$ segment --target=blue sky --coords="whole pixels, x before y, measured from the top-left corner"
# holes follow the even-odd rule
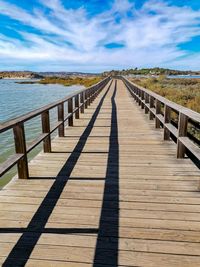
[[[153,67],[157,66],[180,69],[200,70],[200,0],[194,0],[112,0],[92,0],[88,1],[80,0],[73,1],[67,0],[0,0],[0,70],[69,71],[75,71],[98,72],[111,69],[116,69],[142,67]]]

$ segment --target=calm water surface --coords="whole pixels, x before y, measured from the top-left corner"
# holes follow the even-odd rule
[[[179,78],[192,79],[196,79],[194,78],[200,79],[200,75],[171,75],[167,77],[170,78]]]
[[[7,80],[2,79],[0,82],[0,124],[7,120],[14,118],[50,103],[60,99],[84,87],[81,86],[73,86],[67,87],[60,85],[52,85],[30,84],[18,84],[15,82],[20,80]],[[13,154],[14,150],[14,146],[12,130],[4,133],[0,134],[0,163],[4,162],[9,156]],[[25,124],[25,128],[26,138],[29,142],[33,141],[41,132],[41,124],[40,115]],[[17,170],[13,169],[9,174],[0,179],[0,186],[6,183],[15,172]],[[53,108],[50,113],[51,121],[51,128],[57,119],[57,110]],[[29,159],[37,153],[41,149],[41,145],[39,149],[38,147],[30,156]]]

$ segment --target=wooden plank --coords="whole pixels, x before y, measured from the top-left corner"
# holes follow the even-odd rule
[[[184,267],[188,267],[188,263],[190,264],[189,266],[194,267],[198,266],[199,261],[199,257],[195,255],[195,256],[184,255],[174,254],[145,252],[131,251],[121,250],[123,251],[119,251],[119,266],[148,266],[146,267],[159,266],[167,267],[171,266]],[[93,262],[94,254],[93,249],[89,248],[71,247],[64,247],[49,245],[47,249],[44,245],[37,245],[34,249],[31,255],[31,259],[37,260],[38,259],[55,261],[55,260],[62,262],[66,262],[91,263]],[[101,248],[100,251],[99,258],[97,259],[97,263],[110,266],[114,266],[112,264],[114,255],[112,250]],[[1,251],[6,255],[6,246],[5,244]],[[7,245],[7,246],[9,250],[9,245]],[[19,260],[20,263],[20,257]]]

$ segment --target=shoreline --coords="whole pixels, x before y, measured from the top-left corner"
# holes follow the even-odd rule
[[[38,78],[23,77],[0,77],[0,79],[5,80],[28,80],[29,79],[30,80],[34,80]]]
[[[57,84],[65,86],[82,85],[86,87],[89,87],[99,82],[102,78],[103,77],[90,77],[86,78],[74,77],[63,78],[55,77],[45,77],[41,79],[36,79],[25,81],[20,81],[15,83],[22,84],[40,84],[44,85],[53,84]]]

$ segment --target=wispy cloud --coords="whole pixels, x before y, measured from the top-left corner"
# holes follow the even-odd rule
[[[198,52],[192,61],[190,52],[181,50],[179,44],[190,41],[194,37],[200,35],[200,11],[193,10],[189,7],[181,7],[175,6],[163,1],[148,0],[140,9],[136,9],[134,3],[124,0],[117,0],[112,3],[110,10],[104,11],[95,15],[88,14],[87,9],[83,7],[76,9],[66,9],[60,0],[40,0],[40,5],[37,5],[34,10],[27,10],[8,2],[4,0],[0,0],[0,14],[21,25],[20,30],[15,27],[13,30],[19,34],[22,38],[12,37],[5,33],[0,34],[0,61],[2,62],[1,69],[7,68],[10,63],[14,68],[20,66],[24,68],[47,69],[85,70],[96,71],[112,68],[119,68],[141,66],[154,66],[158,65],[183,68],[198,68],[197,60],[200,56]]]

